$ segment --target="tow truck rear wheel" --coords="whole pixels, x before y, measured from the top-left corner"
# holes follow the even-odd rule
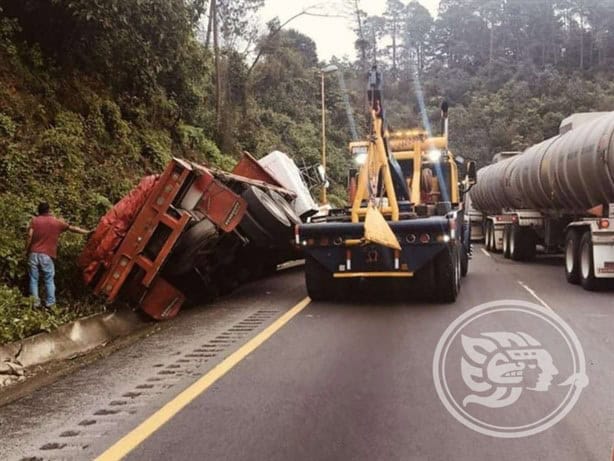
[[[324,301],[333,299],[334,289],[334,279],[331,272],[330,272],[312,256],[306,254],[305,259],[305,274],[306,286],[309,297],[314,301]]]
[[[447,303],[451,303],[455,302],[460,290],[460,261],[458,247],[456,245],[448,247],[437,255],[434,261],[435,277],[435,297],[436,301]]]
[[[572,284],[580,284],[580,243],[581,237],[580,233],[573,229],[567,231],[565,239],[565,273],[567,281]]]
[[[596,279],[594,271],[593,248],[592,237],[590,231],[586,231],[582,236],[580,242],[579,260],[580,264],[579,268],[580,276],[580,281],[583,288],[590,291],[596,290],[598,287],[598,279]]]

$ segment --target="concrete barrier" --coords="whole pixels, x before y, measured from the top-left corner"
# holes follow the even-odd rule
[[[18,380],[24,379],[24,369],[54,361],[70,359],[84,354],[114,339],[132,334],[151,323],[136,312],[126,310],[116,312],[96,314],[67,324],[47,333],[42,333],[11,343],[0,346],[0,387],[4,386]]]

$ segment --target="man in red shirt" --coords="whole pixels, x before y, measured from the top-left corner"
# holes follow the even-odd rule
[[[53,216],[47,203],[41,203],[38,207],[38,215],[32,219],[28,229],[27,244],[30,290],[30,294],[35,300],[35,305],[40,306],[39,289],[39,275],[42,274],[46,290],[46,300],[45,305],[48,309],[55,304],[54,260],[57,256],[57,247],[60,234],[67,230],[73,232],[86,235],[89,231],[69,224],[64,221]]]

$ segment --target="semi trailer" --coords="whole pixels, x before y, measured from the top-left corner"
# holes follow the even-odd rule
[[[479,170],[477,183],[470,193],[473,208],[481,212],[486,249],[493,252],[502,252],[504,257],[519,261],[534,259],[538,248],[546,253],[563,252],[565,257],[565,272],[568,282],[581,285],[588,290],[595,289],[614,279],[614,112],[575,113],[561,122],[558,135],[528,148],[522,152],[507,152],[496,155],[491,164]]]
[[[155,319],[162,320],[176,316],[185,300],[201,301],[229,291],[240,283],[275,269],[279,263],[301,257],[293,241],[293,227],[318,210],[301,180],[299,170],[285,154],[274,152],[258,161],[246,153],[231,173],[180,159],[175,157],[161,174],[144,178],[137,187],[116,204],[101,220],[84,248],[79,260],[85,283],[108,302],[122,299],[136,306]]]
[[[351,206],[331,211],[327,216],[318,217],[296,227],[296,243],[304,250],[306,287],[309,295],[314,301],[344,299],[362,285],[377,280],[397,281],[410,299],[414,297],[411,286],[418,285],[438,302],[454,302],[460,289],[461,279],[468,271],[469,251],[464,222],[463,195],[475,181],[475,165],[469,161],[467,176],[462,181],[456,160],[448,148],[447,125],[447,104],[442,105],[443,135],[434,137],[422,129],[394,131],[387,130],[381,98],[381,89],[370,86],[368,96],[370,103],[371,127],[368,139],[350,143],[350,152],[359,172],[349,183]]]

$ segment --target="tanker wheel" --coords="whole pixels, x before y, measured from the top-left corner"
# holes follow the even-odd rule
[[[435,296],[435,300],[444,303],[451,303],[455,302],[458,296],[460,288],[461,271],[459,253],[457,246],[448,247],[438,254],[434,261],[435,281],[436,287]]]
[[[305,274],[306,286],[309,297],[314,301],[324,301],[333,299],[334,289],[334,279],[332,273],[330,272],[312,256],[306,254],[305,259]]]
[[[579,262],[580,281],[583,288],[590,291],[598,289],[598,281],[595,276],[594,270],[593,249],[593,245],[590,231],[586,231],[582,236],[580,241]]]
[[[517,224],[512,224],[509,239],[509,246],[510,258],[515,261],[527,261],[532,260],[535,256],[536,239],[535,232],[531,229],[522,227]]]
[[[496,235],[494,222],[491,221],[489,224],[489,251],[495,253],[496,253]]]
[[[467,276],[469,268],[469,257],[467,249],[463,246],[461,246],[460,265],[460,272],[462,277],[463,277]]]
[[[490,221],[486,221],[485,228],[485,247],[487,251],[491,251],[491,223]]]
[[[262,190],[257,187],[249,185],[241,196],[248,202],[248,211],[255,220],[269,233],[276,239],[282,237],[291,236],[292,230],[292,225],[285,212],[275,201],[272,197]]]
[[[511,225],[506,225],[504,226],[503,235],[503,255],[506,259],[510,259],[511,258],[510,249],[510,243]]]
[[[522,245],[522,251],[523,261],[531,261],[535,259],[536,255],[537,236],[535,232],[532,228],[526,227],[522,227],[520,232]]]
[[[565,273],[567,281],[572,284],[580,284],[580,244],[581,236],[579,232],[573,229],[572,229],[567,232],[565,239]]]

